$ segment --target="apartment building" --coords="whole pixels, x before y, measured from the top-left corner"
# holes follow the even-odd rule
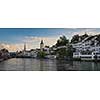
[[[91,60],[98,59],[99,61],[100,57],[100,41],[98,39],[98,35],[93,35],[95,36],[89,36],[83,40],[77,43],[73,44],[72,45],[74,49],[73,56],[73,58],[81,58],[83,60]]]

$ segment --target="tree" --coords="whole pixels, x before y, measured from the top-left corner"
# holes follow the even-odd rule
[[[74,35],[71,40],[71,43],[78,43],[79,42],[79,38],[80,38],[78,34],[76,35]]]
[[[40,58],[45,58],[46,55],[44,51],[40,51],[39,53],[38,51],[37,57]]]
[[[67,45],[67,49],[66,54],[67,58],[72,58],[73,57],[73,53],[74,49],[73,49],[72,45]]]
[[[5,49],[1,49],[2,52],[6,53],[10,52],[8,50],[4,48]]]
[[[64,36],[63,36],[61,37],[57,40],[56,46],[58,47],[59,46],[67,46],[65,45],[69,43],[69,40]]]
[[[1,51],[0,52],[1,52],[0,56],[5,59],[9,58],[10,56],[9,51],[8,50],[4,48],[5,49],[1,49]]]
[[[64,48],[57,49],[56,54],[58,59],[72,59],[73,57],[73,50],[74,50],[72,46],[72,45],[69,44]]]
[[[71,45],[69,44],[69,40],[64,36],[60,37],[57,41],[56,46],[57,47],[63,46],[61,48],[57,48],[56,53],[58,59],[62,59],[71,58],[73,57],[73,49]]]
[[[67,51],[66,53],[66,48],[59,48],[61,49],[57,49],[56,54],[58,59],[65,59],[66,57]]]

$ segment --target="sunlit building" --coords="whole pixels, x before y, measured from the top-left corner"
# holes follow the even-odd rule
[[[72,45],[74,49],[73,56],[73,58],[81,58],[81,60],[89,60],[100,59],[100,38],[99,37],[100,35],[93,35],[95,36],[90,36],[86,38],[80,42],[73,44]]]

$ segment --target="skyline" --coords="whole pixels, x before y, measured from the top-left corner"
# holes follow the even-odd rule
[[[39,44],[41,40],[44,40],[44,44],[50,46],[56,43],[56,42],[59,37],[59,36],[64,35],[69,39],[71,39],[72,36],[76,34],[79,34],[80,35],[85,33],[86,32],[89,34],[95,35],[93,34],[98,34],[100,33],[100,29],[98,28],[1,28],[0,31],[0,46],[3,47],[4,47],[10,51],[15,51],[19,50],[18,51],[23,49],[23,44],[26,43],[27,47],[27,49],[32,49],[39,48]]]

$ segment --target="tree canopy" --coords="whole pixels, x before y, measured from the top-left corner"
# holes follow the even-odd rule
[[[40,58],[45,58],[46,54],[44,51],[40,51],[39,53],[38,51],[37,57]]]
[[[56,46],[67,46],[65,45],[69,43],[69,41],[65,36],[61,36],[57,41]]]

